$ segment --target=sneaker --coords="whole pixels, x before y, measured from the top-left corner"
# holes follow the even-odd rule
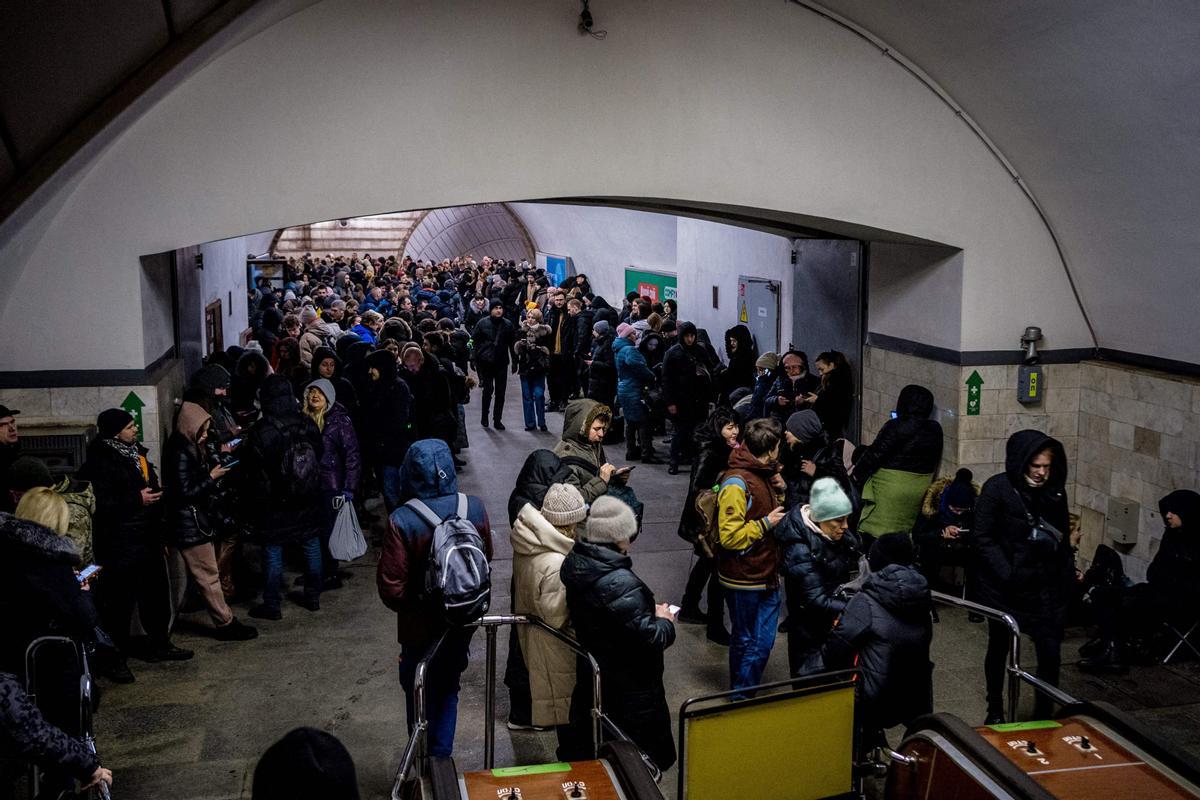
[[[625,461],[640,461],[641,459],[640,454],[627,452],[625,456]]]
[[[467,461],[455,455],[451,457],[456,468],[462,468],[467,466]]]
[[[540,425],[542,426],[538,426],[538,430],[542,432],[548,432],[548,427],[545,425]]]
[[[703,613],[698,606],[691,606],[685,605],[680,611],[676,617],[679,622],[690,624],[708,624],[708,615]]]
[[[173,644],[169,642],[164,646],[154,647],[149,649],[141,655],[141,660],[151,663],[156,663],[166,661],[179,661],[190,660],[195,655],[192,650],[177,647]]]
[[[254,627],[246,625],[235,618],[228,624],[214,629],[214,637],[223,641],[242,641],[254,639],[258,637],[258,630]],[[275,619],[281,618],[276,615]],[[280,613],[276,610],[277,615]]]
[[[498,418],[494,423],[494,429],[498,431],[503,431],[507,429],[502,422]]]
[[[731,637],[729,632],[722,627],[718,628],[709,628],[706,632],[706,638],[710,641],[722,646],[727,647],[730,645]]]
[[[548,728],[543,726],[536,726],[531,723],[513,721],[510,717],[506,724],[508,729],[512,731],[535,731],[540,732],[548,730]]]
[[[487,418],[485,417],[481,419],[481,426],[485,429],[489,427],[489,423]]]
[[[248,613],[252,618],[274,621],[279,621],[282,617],[280,608],[268,605],[264,603],[253,606]],[[217,629],[222,631],[222,628]]]
[[[677,463],[671,462],[668,467],[668,474],[673,476],[679,474],[679,467]]]

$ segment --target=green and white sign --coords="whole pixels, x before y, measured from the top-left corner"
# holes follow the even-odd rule
[[[625,294],[636,291],[641,296],[650,297],[652,302],[661,302],[667,300],[677,300],[677,279],[675,275],[670,273],[638,270],[634,268],[627,268],[625,272]]]
[[[968,388],[967,409],[967,416],[976,416],[980,415],[983,379],[976,370],[970,375],[965,384]]]
[[[138,427],[138,440],[143,440],[144,436],[144,432],[142,410],[145,406],[144,402],[135,392],[130,391],[120,407],[132,416]]]

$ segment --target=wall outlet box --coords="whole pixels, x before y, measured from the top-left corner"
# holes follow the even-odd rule
[[[1017,393],[1018,402],[1022,404],[1035,404],[1041,401],[1044,390],[1045,377],[1041,366],[1035,365],[1021,365],[1018,372]]]
[[[1106,529],[1108,537],[1116,544],[1134,544],[1138,541],[1140,514],[1140,503],[1126,498],[1113,497],[1108,500],[1106,519]]]

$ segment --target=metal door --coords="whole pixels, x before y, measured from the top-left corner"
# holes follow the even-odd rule
[[[738,322],[746,325],[753,335],[759,353],[772,352],[779,352],[780,326],[780,282],[747,276],[739,276],[738,299]]]
[[[793,341],[794,346],[807,354],[813,363],[820,352],[834,350],[842,352],[848,360],[854,379],[855,396],[848,433],[855,442],[860,435],[861,411],[862,361],[865,319],[865,273],[862,242],[854,240],[828,240],[802,239],[795,242]]]

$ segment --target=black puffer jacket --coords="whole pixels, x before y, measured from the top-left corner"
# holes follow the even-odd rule
[[[97,563],[106,566],[135,563],[150,549],[161,547],[162,502],[147,506],[142,504],[141,491],[145,488],[160,491],[159,478],[154,466],[147,461],[148,480],[134,460],[121,454],[103,439],[98,437],[88,445],[87,458],[75,477],[91,482],[96,500],[96,509],[93,520],[93,546]],[[144,458],[147,451],[138,444],[139,452]]]
[[[323,523],[319,511],[320,495],[299,496],[283,487],[282,462],[289,447],[301,438],[307,439],[319,461],[323,453],[322,434],[312,419],[301,413],[286,378],[273,374],[264,384],[260,393],[263,416],[250,430],[239,452],[241,463],[235,467],[246,521],[252,526],[259,541],[266,545],[280,545],[317,536]]]
[[[850,599],[820,653],[825,670],[845,669],[855,665],[855,657],[863,680],[864,722],[869,728],[886,728],[908,722],[932,710],[932,666],[929,655],[932,630],[930,593],[925,579],[912,567],[892,564],[869,576],[860,591]]]
[[[481,365],[487,367],[502,368],[507,366],[511,360],[509,351],[514,339],[514,325],[504,317],[496,318],[489,315],[477,322],[472,332],[472,339],[474,344],[473,359],[477,369]]]
[[[311,379],[315,380],[323,377],[320,371],[320,365],[325,359],[332,358],[335,364],[333,377],[329,379],[333,385],[336,397],[336,402],[340,403],[352,419],[357,419],[359,412],[359,403],[356,390],[352,383],[343,373],[342,361],[334,349],[322,346],[314,351],[311,366]]]
[[[755,363],[759,355],[751,333],[746,325],[740,324],[725,331],[725,341],[727,354],[729,358],[727,368],[720,374],[719,389],[723,397],[727,398],[736,390],[743,387],[753,389],[756,375]],[[736,348],[730,353],[729,343],[731,339],[736,342]]]
[[[410,418],[416,438],[440,438],[449,444],[453,444],[457,431],[457,416],[451,393],[450,381],[437,358],[425,352],[420,367],[415,373],[406,368],[399,370],[402,381],[407,385],[412,398]]]
[[[702,490],[711,488],[716,484],[721,473],[726,469],[731,449],[721,435],[721,428],[730,423],[742,424],[737,413],[731,409],[719,406],[707,420],[695,429],[694,438],[696,449],[692,464],[687,495],[684,504],[677,532],[681,538],[696,545],[704,526],[703,520],[695,510],[695,499]]]
[[[526,459],[517,477],[515,486],[508,501],[508,512],[510,528],[514,523],[522,507],[527,504],[532,504],[535,509],[540,509],[546,493],[553,482],[553,478],[560,468],[561,460],[552,450],[539,449],[532,452]]]
[[[99,759],[80,742],[47,722],[35,703],[25,692],[18,677],[12,673],[0,672],[0,797],[11,798],[14,784],[30,763],[34,763],[44,770],[65,773],[86,784],[100,764]]]
[[[616,395],[617,375],[612,345],[615,339],[615,334],[611,332],[592,339],[591,362],[588,372],[588,386],[587,397],[609,406],[613,404]]]
[[[216,531],[214,525],[218,518],[213,512],[219,488],[211,476],[210,469],[202,460],[195,446],[181,433],[177,431],[172,433],[164,445],[163,453],[165,474],[166,538],[172,546],[183,549],[199,545],[211,540]]]
[[[791,509],[775,530],[775,537],[781,548],[781,569],[787,582],[789,609],[802,607],[807,615],[832,623],[833,617],[845,609],[846,601],[834,595],[837,587],[849,581],[858,563],[861,547],[857,535],[849,530],[836,542],[828,539],[805,523],[802,513],[803,505]]]
[[[409,424],[412,405],[412,395],[407,385],[398,378],[396,360],[388,350],[377,350],[366,357],[366,366],[377,370],[380,377],[376,380],[368,379],[367,390],[364,399],[362,421],[363,429],[359,438],[361,450],[371,464],[398,467],[402,465],[409,445],[413,439]]]
[[[701,347],[697,342],[688,347],[683,341],[685,336],[697,334],[694,323],[684,321],[679,327],[679,335],[675,344],[668,349],[663,357],[662,379],[663,399],[666,406],[675,405],[679,415],[688,418],[707,410],[708,396],[711,390],[711,382],[707,377],[708,371],[704,365],[704,355]]]
[[[1064,490],[1068,469],[1064,448],[1058,441],[1037,430],[1024,430],[1014,434],[1008,439],[1005,472],[992,476],[983,486],[975,508],[975,527],[972,538],[978,558],[978,579],[975,584],[975,599],[986,605],[1015,613],[1023,629],[1042,624],[1059,625],[1074,578],[1073,553],[1068,541],[1069,513]],[[1030,487],[1025,480],[1025,470],[1035,455],[1046,448],[1054,453],[1049,479],[1041,488]],[[1042,518],[1062,533],[1063,539],[1056,545],[1042,537],[1037,542],[1030,539],[1031,526],[1027,512],[1035,519]]]
[[[897,401],[897,418],[888,420],[880,430],[873,443],[856,452],[854,480],[861,485],[880,468],[920,474],[936,473],[940,464],[943,446],[943,433],[939,423],[929,418],[934,408],[934,397],[926,387],[913,384],[903,388]]]
[[[655,599],[648,586],[631,571],[632,559],[610,546],[580,540],[563,561],[560,574],[566,591],[568,608],[579,641],[597,660],[601,669],[604,708],[613,719],[664,771],[675,762],[676,754],[663,682],[665,650],[676,640],[673,622],[655,617]],[[572,718],[578,718],[590,708],[592,683],[587,669],[580,669],[572,702]]]
[[[25,647],[34,639],[46,635],[68,636],[80,642],[92,639],[98,619],[92,600],[75,579],[74,568],[80,566],[79,553],[71,540],[37,524],[0,512],[0,670],[24,676]]]

